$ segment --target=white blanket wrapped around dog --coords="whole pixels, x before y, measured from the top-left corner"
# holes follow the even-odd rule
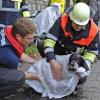
[[[26,80],[26,83],[35,90],[40,93],[42,93],[42,94],[43,97],[48,96],[50,98],[61,98],[65,96],[69,95],[73,92],[76,87],[79,80],[77,74],[74,72],[68,70],[68,65],[67,67],[69,60],[69,56],[71,55],[64,55],[62,56],[56,56],[56,59],[62,67],[62,70],[64,74],[64,80],[59,81],[54,79],[52,75],[51,69],[49,63],[47,63],[45,58],[44,58],[31,66],[28,71],[29,72],[35,73],[36,74],[40,77],[41,81],[41,82],[34,80]]]

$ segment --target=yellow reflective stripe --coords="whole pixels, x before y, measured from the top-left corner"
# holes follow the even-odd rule
[[[30,17],[30,12],[28,11],[23,11],[22,14],[23,12],[23,17]]]
[[[90,60],[93,64],[95,62],[96,56],[94,53],[89,52],[85,52],[83,56],[85,59]]]
[[[44,39],[44,47],[49,47],[47,46],[54,48],[54,47],[56,43],[56,41],[50,39],[46,39],[45,41]]]
[[[65,8],[64,5],[61,5],[61,13],[63,13]]]
[[[21,3],[19,1],[18,3],[18,9],[20,9],[20,7]]]

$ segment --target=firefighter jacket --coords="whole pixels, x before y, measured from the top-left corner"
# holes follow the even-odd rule
[[[0,0],[0,29],[4,28],[6,25],[12,25],[15,20],[19,17],[23,16],[26,17],[30,17],[30,15],[27,3],[25,0]]]
[[[80,31],[79,32],[74,30],[74,28],[72,26],[72,22],[67,14],[62,14],[64,15],[60,15],[62,16],[58,18],[51,29],[50,28],[49,32],[47,36],[47,38],[44,42],[45,51],[44,49],[44,51],[46,55],[47,61],[50,61],[51,59],[55,59],[55,57],[54,53],[55,53],[61,49],[58,48],[55,52],[55,48],[57,45],[58,43],[61,46],[66,53],[73,53],[71,52],[79,53],[87,59],[91,61],[91,62],[95,62],[94,61],[98,52],[98,47],[99,41],[98,36],[99,38],[98,30],[97,26],[95,24],[91,19],[87,25],[86,24],[84,31],[83,29]]]
[[[50,0],[50,4],[57,3],[59,3],[61,7],[61,13],[63,13],[65,8],[65,0]]]

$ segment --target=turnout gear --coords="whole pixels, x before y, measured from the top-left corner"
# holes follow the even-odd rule
[[[12,25],[15,20],[19,17],[23,16],[24,17],[30,17],[30,15],[27,3],[25,0],[0,0],[0,29],[4,28],[6,25]]]
[[[65,5],[65,0],[50,0],[50,4],[57,3],[59,3],[61,7],[61,13],[65,12],[64,11]]]
[[[71,31],[67,31],[66,28],[68,27],[70,19],[69,18],[67,14],[63,14],[65,15],[62,15],[60,20],[62,21],[60,23],[62,31],[60,30],[62,35],[61,35],[59,39],[58,35],[61,33],[57,32],[57,35],[55,31],[54,30],[55,34],[53,36],[52,34],[53,30],[52,33],[51,30],[48,32],[51,32],[51,34],[49,34],[48,33],[47,38],[44,42],[45,51],[44,49],[44,51],[47,56],[47,61],[49,61],[51,59],[55,59],[53,55],[53,51],[55,54],[59,48],[57,49],[55,49],[58,43],[59,44],[63,47],[60,47],[64,50],[63,51],[65,50],[65,52],[67,51],[68,53],[72,53],[68,51],[77,52],[76,49],[76,48],[78,49],[79,48],[83,48],[78,51],[81,52],[84,57],[89,60],[93,63],[95,60],[97,53],[93,51],[95,50],[91,49],[89,50],[91,51],[90,54],[87,56],[86,57],[87,53],[86,52],[90,51],[86,48],[90,48],[88,47],[92,46],[92,48],[96,48],[97,50],[98,46],[98,41],[96,44],[94,41],[93,46],[91,43],[93,42],[94,38],[97,38],[98,29],[97,27],[91,19],[86,27],[87,27],[87,29],[81,32],[75,34],[75,32]],[[74,36],[72,35],[76,34],[75,35],[77,34],[78,39]],[[84,34],[87,34],[85,37]],[[68,43],[67,45],[66,47],[66,43]]]
[[[92,20],[91,19],[91,24],[89,32],[89,34],[88,38],[84,39],[86,38],[83,38],[79,40],[73,41],[75,44],[79,44],[84,46],[88,46],[94,38],[96,35],[98,31],[98,28]],[[65,35],[65,36],[69,37],[67,36],[72,37],[72,34],[70,32],[66,32],[65,28],[68,21],[68,16],[69,15],[65,14],[61,17],[61,25]]]
[[[89,6],[84,3],[77,3],[73,8],[73,9],[70,14],[70,16],[71,20],[75,22],[76,24],[81,25],[86,25],[88,22],[90,18],[90,11]]]
[[[91,19],[91,24],[89,32],[89,34],[88,38],[81,38],[83,39],[73,41],[73,43],[85,46],[90,46],[88,45],[92,42],[96,35],[98,31],[98,28],[92,20]],[[65,28],[68,21],[68,16],[66,14],[62,16],[61,19],[62,21],[61,22],[62,28],[64,32],[65,36],[70,37],[72,37],[72,34],[70,32],[66,32]],[[84,51],[84,57],[89,60],[93,63],[95,61],[96,57],[96,55],[94,53],[86,51]]]

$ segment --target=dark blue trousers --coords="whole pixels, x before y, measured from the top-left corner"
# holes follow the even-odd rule
[[[13,94],[17,92],[15,91],[20,88],[23,84],[25,80],[25,76],[23,72],[16,69],[2,68],[0,66],[0,98],[3,97],[5,97]]]

